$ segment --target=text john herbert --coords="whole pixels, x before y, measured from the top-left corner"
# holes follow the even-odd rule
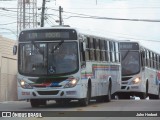
[[[159,115],[156,113],[137,113],[136,117],[137,116],[138,117],[142,116],[155,117]]]

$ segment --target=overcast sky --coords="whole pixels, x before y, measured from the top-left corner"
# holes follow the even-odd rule
[[[93,34],[98,34],[106,37],[124,40],[131,40],[138,41],[147,47],[160,53],[160,22],[149,22],[137,21],[115,20],[107,20],[88,18],[81,18],[83,14],[93,16],[105,17],[114,18],[137,19],[141,19],[158,20],[160,21],[160,0],[57,0],[57,2],[50,0],[51,1],[46,3],[47,10],[47,14],[54,14],[46,16],[45,26],[48,27],[54,24],[59,24],[54,21],[58,19],[58,11],[55,10],[60,4],[63,8],[64,12],[62,13],[63,17],[64,23],[73,27],[79,28],[83,32],[89,32]],[[1,20],[0,18],[0,34],[4,34],[2,35],[16,40],[16,36],[12,33],[14,32],[16,33],[17,28],[15,23],[8,25],[3,25],[1,24],[16,22],[16,13],[4,11],[0,10]],[[0,7],[17,8],[17,1],[9,2],[4,2],[0,1]],[[41,7],[42,4],[42,0],[38,0],[38,7]],[[13,32],[6,30],[2,30],[1,28],[6,28],[12,30]],[[38,19],[40,22],[40,15]],[[13,35],[6,35],[11,34]]]

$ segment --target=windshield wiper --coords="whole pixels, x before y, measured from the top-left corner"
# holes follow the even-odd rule
[[[122,61],[125,59],[130,51],[131,50],[128,50],[122,59]]]
[[[64,40],[60,40],[62,41],[60,42],[52,49],[51,53],[55,53],[53,52],[56,51],[64,42]]]
[[[42,51],[40,47],[35,44],[35,41],[31,41],[31,45],[32,43],[34,45],[36,49],[38,49],[40,54],[44,55],[44,51]]]
[[[40,47],[35,44],[35,41],[31,41],[31,45],[32,43],[35,47],[35,48],[39,50],[39,52],[43,57],[43,62],[44,60],[44,51],[42,51]]]

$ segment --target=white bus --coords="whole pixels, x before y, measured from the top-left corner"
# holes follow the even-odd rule
[[[148,95],[150,99],[160,99],[160,54],[154,52],[142,46],[137,42],[133,42],[129,41],[127,42],[120,42],[120,47],[122,68],[122,74],[121,89],[118,93],[119,98],[122,99],[129,99],[131,95],[132,96],[137,96],[141,98],[139,99],[145,99]]]
[[[119,85],[120,88],[121,72],[121,67],[119,57],[119,49],[118,42],[99,37],[94,36],[90,35],[84,35],[79,33],[76,29],[68,27],[54,27],[52,28],[44,28],[24,30],[20,32],[18,43],[18,95],[18,100],[29,100],[32,107],[37,107],[41,105],[46,105],[47,100],[55,100],[58,104],[67,103],[73,100],[78,100],[81,104],[85,106],[89,104],[90,99],[94,98],[98,101],[111,101],[111,95],[117,91]],[[16,54],[16,50],[17,46],[14,46],[14,54]]]

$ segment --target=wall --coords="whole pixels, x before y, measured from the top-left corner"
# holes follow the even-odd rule
[[[17,72],[17,56],[13,55],[12,48],[13,50],[13,45],[17,44],[15,40],[11,40],[3,37],[1,35],[0,38],[0,102],[5,101],[10,101],[17,100],[17,82],[16,78]]]

